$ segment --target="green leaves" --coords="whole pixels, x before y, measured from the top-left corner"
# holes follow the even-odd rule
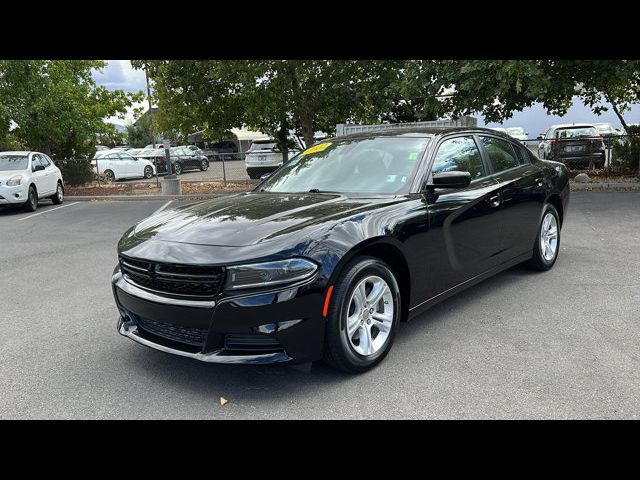
[[[96,86],[91,73],[93,69],[103,69],[107,62],[92,60],[46,60],[26,61],[6,60],[0,62],[0,97],[3,105],[0,116],[14,121],[18,126],[10,135],[27,148],[44,151],[59,159],[90,155],[99,135],[115,135],[114,125],[105,124],[103,118],[126,113],[126,109],[134,101],[140,98],[140,94],[129,94],[118,90],[109,92],[106,88]],[[6,125],[0,124],[0,129],[5,129]]]

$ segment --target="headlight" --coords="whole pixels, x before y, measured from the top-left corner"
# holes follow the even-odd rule
[[[227,267],[227,278],[225,286],[226,290],[236,290],[246,288],[267,287],[281,284],[297,282],[310,277],[317,269],[317,265],[309,260],[301,259],[296,258],[278,261],[234,266]]]
[[[23,179],[22,175],[17,175],[12,177],[6,182],[7,187],[8,186],[17,186],[22,184],[22,179]]]

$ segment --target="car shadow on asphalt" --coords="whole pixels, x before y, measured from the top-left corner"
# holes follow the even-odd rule
[[[0,206],[0,217],[9,217],[21,215],[29,215],[34,213],[38,213],[50,207],[53,207],[54,205],[52,201],[48,199],[43,199],[38,205],[38,209],[34,212],[27,212],[20,206]]]
[[[249,366],[209,364],[157,351],[133,344],[127,351],[131,355],[127,358],[121,358],[130,374],[135,377],[152,379],[154,383],[161,382],[165,383],[167,388],[184,392],[184,394],[212,398],[218,395],[244,403],[260,403],[266,401],[289,401],[310,391],[321,391],[324,386],[333,386],[352,381],[366,382],[377,377],[376,370],[385,368],[385,361],[375,369],[362,375],[353,375],[335,370],[319,362],[301,367],[287,366]],[[466,290],[464,295],[454,296],[431,308],[426,313],[411,321],[400,325],[394,349],[400,348],[415,335],[426,329],[435,322],[440,321],[441,314],[451,310],[462,309],[468,305],[480,302],[488,291],[499,289],[503,286],[515,282],[525,283],[532,272],[523,266],[516,266]],[[387,357],[386,363],[392,359]]]

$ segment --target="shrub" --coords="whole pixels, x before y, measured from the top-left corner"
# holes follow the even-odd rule
[[[637,169],[640,163],[640,127],[632,126],[629,127],[629,131],[632,136],[623,136],[614,143],[613,148],[613,158],[615,163],[619,163],[624,168]]]
[[[61,170],[63,179],[66,185],[76,186],[91,182],[95,180],[96,176],[90,164],[90,160],[84,159],[75,159],[73,160],[60,160],[55,162],[58,167]]]

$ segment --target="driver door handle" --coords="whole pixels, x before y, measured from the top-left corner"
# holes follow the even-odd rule
[[[492,196],[487,199],[488,204],[492,207],[495,208],[499,207],[501,203],[500,195],[498,194]]]

